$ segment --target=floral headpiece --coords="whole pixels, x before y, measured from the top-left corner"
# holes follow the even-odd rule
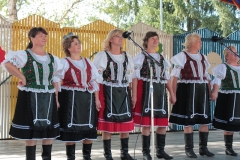
[[[63,38],[64,39],[68,38],[69,37],[73,36],[75,35],[71,32],[69,32],[68,35],[64,35]]]

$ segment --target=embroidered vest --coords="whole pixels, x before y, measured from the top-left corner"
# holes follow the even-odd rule
[[[156,81],[159,77],[161,80],[165,80],[165,70],[164,59],[162,55],[160,54],[159,53],[160,57],[160,61],[159,59],[160,65],[158,69],[157,67],[156,69],[155,64],[152,59],[151,61],[150,59],[150,65],[152,66],[153,70],[153,79],[156,79]],[[142,66],[141,70],[140,71],[140,76],[145,79],[146,77],[146,79],[150,79],[150,70],[148,60],[146,56],[145,56]]]
[[[202,58],[200,63],[201,67],[199,67],[197,61],[196,61],[189,56],[185,51],[184,53],[186,56],[186,62],[183,69],[181,70],[181,74],[180,79],[183,80],[207,80],[206,75],[205,77],[205,73],[206,67],[204,61],[205,59],[203,55],[201,54],[199,54],[203,57]],[[204,77],[200,77],[199,75],[200,74]],[[199,68],[202,68],[202,70],[199,70]]]
[[[126,76],[127,70],[128,57],[127,57],[126,53],[124,53],[125,59],[121,65],[123,66],[123,79],[119,80],[117,78],[120,71],[120,69],[119,69],[117,64],[110,56],[106,51],[107,59],[107,66],[106,68],[103,72],[103,81],[114,84],[119,84],[119,82],[120,80],[122,84],[127,84],[128,82],[125,76]]]
[[[91,70],[92,69],[91,66],[88,61],[84,58],[82,59],[84,63],[85,61],[86,66],[82,71],[76,67],[71,63],[71,61],[66,58],[69,64],[69,68],[65,74],[64,78],[62,82],[62,86],[67,87],[81,88],[82,89],[88,88],[89,92],[91,90],[93,90],[93,86],[90,83],[92,77]]]
[[[54,87],[51,81],[53,76],[53,69],[54,57],[50,54],[48,52],[48,54],[50,58],[50,62],[51,63],[47,64],[49,70],[43,70],[43,64],[36,61],[30,53],[26,50],[27,56],[27,62],[25,66],[21,69],[24,76],[25,76],[26,80],[26,84],[24,87],[28,88],[41,89],[46,89],[50,90],[55,88]],[[44,76],[48,78],[44,80]]]
[[[225,63],[226,67],[226,73],[225,80],[224,78],[221,82],[220,90],[240,90],[240,82],[239,79],[240,81],[239,77],[240,79],[239,75],[240,76],[238,72],[230,67],[230,66]]]

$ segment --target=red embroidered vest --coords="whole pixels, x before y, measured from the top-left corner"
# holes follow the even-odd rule
[[[92,77],[91,74],[91,66],[85,58],[81,59],[84,61],[85,61],[86,65],[85,71],[86,75],[86,82],[87,86],[84,86],[84,84],[82,84],[82,80],[83,73],[81,73],[81,70],[76,67],[66,58],[69,64],[69,68],[65,74],[64,78],[62,82],[62,86],[67,87],[81,88],[82,89],[88,88],[89,92],[91,90],[93,90],[93,86],[90,83]]]
[[[207,80],[206,75],[205,77],[205,73],[206,67],[204,61],[205,59],[203,55],[201,54],[200,54],[202,57],[201,61],[202,69],[201,71],[199,71],[199,70],[198,66],[197,61],[196,61],[189,56],[185,51],[184,53],[186,56],[186,62],[183,69],[181,70],[181,74],[180,79],[183,80],[201,80],[201,77],[199,77],[199,72],[200,72],[202,72],[203,78],[202,80]]]

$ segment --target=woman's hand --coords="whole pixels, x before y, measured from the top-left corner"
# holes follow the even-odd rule
[[[26,80],[25,76],[21,76],[23,77],[19,80],[18,85],[21,86],[25,86],[26,84]]]
[[[218,96],[218,92],[212,92],[210,98],[213,102],[214,101],[216,100]]]
[[[101,104],[99,99],[97,99],[95,100],[96,106],[97,111],[100,111],[101,107],[102,109]]]
[[[60,107],[60,104],[56,96],[56,101],[57,109],[61,108]]]
[[[137,100],[137,96],[132,96],[132,100],[131,98],[133,108],[134,110]]]
[[[171,94],[169,100],[172,105],[174,105],[175,104],[177,99],[176,98],[176,94],[173,93],[172,96]]]

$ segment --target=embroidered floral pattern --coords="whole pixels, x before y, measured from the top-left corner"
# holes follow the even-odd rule
[[[225,66],[226,64],[226,74],[225,78],[221,81],[221,85],[220,90],[224,91],[225,90],[240,90],[240,86],[239,81],[240,80],[238,76],[238,72],[229,67],[226,63]]]
[[[14,64],[15,66],[19,66],[19,63],[15,57],[14,57],[10,59],[10,62]]]
[[[160,55],[160,61],[159,59],[160,65],[160,77],[158,77],[157,76],[155,64],[151,59],[150,64],[153,69],[153,79],[157,80],[159,78],[162,80],[165,80],[165,72],[164,67],[165,69],[164,63],[164,59],[162,55]],[[150,79],[150,70],[148,62],[146,55],[144,61],[143,59],[142,69],[140,71],[140,75],[142,79]]]
[[[84,91],[89,90],[87,91],[93,92],[94,88],[91,82],[92,80],[92,74],[91,70],[92,70],[91,66],[88,61],[84,58],[83,59],[85,66],[86,67],[81,68],[77,68],[70,60],[66,58],[69,64],[69,68],[65,74],[65,76],[63,80],[62,88],[66,89],[67,88],[74,88],[77,90]]]
[[[184,53],[186,56],[186,62],[183,69],[181,69],[181,73],[180,78],[182,80],[199,80],[203,81],[207,80],[207,78],[205,74],[206,68],[206,66],[204,62],[205,60],[204,56],[201,53],[202,58],[201,61],[194,60],[194,59],[189,56],[185,51]],[[200,76],[201,74],[201,78]]]
[[[103,71],[102,70],[98,70],[98,73],[102,75],[103,73]]]
[[[120,83],[125,84],[129,83],[128,82],[128,81],[125,76],[126,76],[127,72],[127,67],[128,59],[126,53],[124,53],[125,58],[122,64],[119,65],[122,65],[123,69],[124,70],[119,69],[118,66],[117,62],[114,61],[106,51],[107,59],[107,66],[105,70],[103,72],[103,80],[105,84],[115,84],[119,85]],[[123,78],[118,80],[118,74],[123,74]],[[121,72],[123,73],[120,73]]]
[[[23,87],[28,88],[30,88],[44,90],[45,89],[51,90],[55,88],[51,82],[51,81],[53,77],[53,67],[54,57],[50,54],[48,54],[50,58],[50,63],[48,64],[49,70],[49,74],[47,75],[48,79],[49,86],[48,84],[46,89],[46,85],[43,84],[43,77],[45,73],[43,69],[43,64],[35,60],[31,54],[27,51],[26,50],[27,56],[27,61],[26,65],[22,68],[22,72],[24,75],[26,79],[26,85]],[[37,64],[38,76],[39,76],[40,84],[40,85],[37,84],[36,75],[37,73],[35,72],[33,64]]]

